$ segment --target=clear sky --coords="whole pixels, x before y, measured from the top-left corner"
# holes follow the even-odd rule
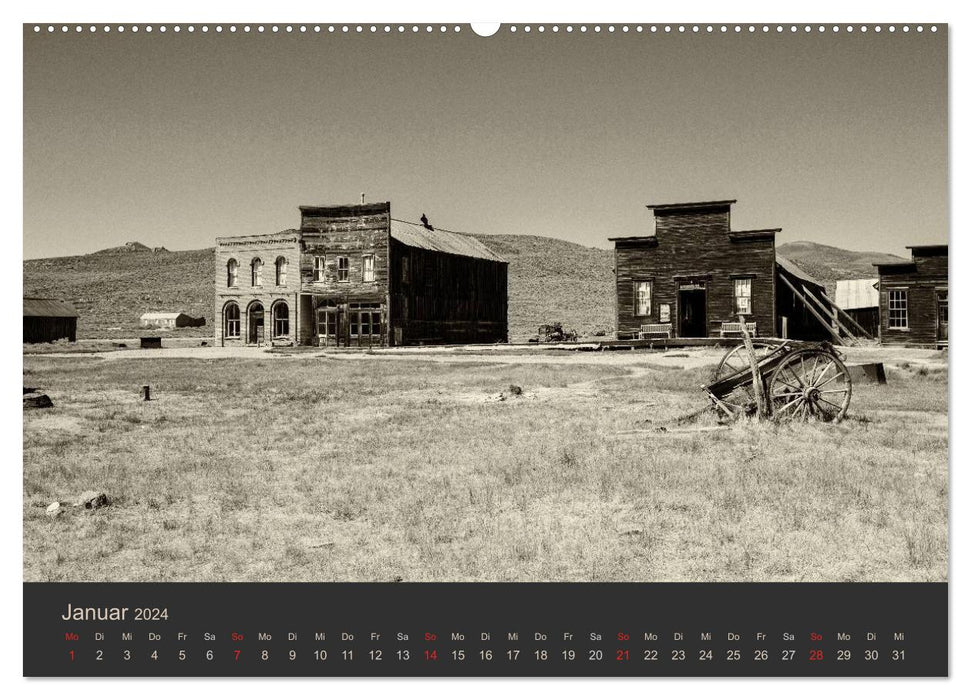
[[[391,200],[393,217],[415,221],[424,211],[434,225],[462,231],[553,236],[588,245],[610,247],[606,237],[648,232],[652,221],[645,204],[735,197],[734,229],[783,227],[777,241],[808,240],[847,248],[907,254],[903,246],[947,241],[947,32],[766,34],[509,33],[505,28],[489,39],[476,36],[466,27],[458,34],[291,34],[55,33],[24,31],[24,255],[28,258],[83,253],[132,241],[175,249],[210,247],[217,236],[271,232],[299,225],[298,205],[357,202],[364,191],[369,202]]]

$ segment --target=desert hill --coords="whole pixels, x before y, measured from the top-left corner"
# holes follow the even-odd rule
[[[207,319],[206,327],[179,330],[178,334],[211,335],[214,300],[214,249],[171,251],[131,242],[124,245],[80,256],[26,260],[23,269],[24,295],[47,296],[72,301],[80,313],[78,332],[81,338],[131,337],[138,334],[138,316],[147,311],[180,311]],[[511,340],[521,341],[536,333],[539,325],[558,321],[582,334],[614,330],[613,251],[584,246],[559,239],[528,235],[479,235],[475,236],[509,262],[509,320]],[[900,261],[895,255],[853,251],[807,242],[781,244],[777,250],[832,289],[837,279],[874,277],[872,262]]]

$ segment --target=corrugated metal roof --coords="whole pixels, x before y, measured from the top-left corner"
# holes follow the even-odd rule
[[[23,317],[34,317],[77,318],[79,315],[71,304],[59,300],[42,298],[23,297]]]
[[[464,256],[502,262],[506,262],[478,240],[469,234],[460,233],[437,228],[430,230],[419,224],[392,219],[390,227],[391,237],[404,244],[413,247]]]
[[[165,320],[176,319],[184,313],[180,312],[148,312],[141,315],[139,319],[146,320]]]
[[[836,281],[835,296],[834,301],[839,308],[846,310],[876,307],[879,306],[879,292],[875,285],[879,282],[878,278],[870,278],[868,279],[842,280]]]
[[[777,264],[787,272],[793,276],[821,287],[824,285],[800,268],[794,263],[788,259],[782,256],[777,254],[776,259]]]

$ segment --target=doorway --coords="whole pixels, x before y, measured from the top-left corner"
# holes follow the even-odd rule
[[[248,319],[248,342],[251,344],[262,345],[264,338],[264,307],[260,302],[255,302],[249,306]]]
[[[707,337],[706,290],[702,288],[679,289],[679,322],[678,337],[691,338]]]
[[[947,344],[948,338],[948,290],[939,290],[937,293],[937,338],[938,344],[943,345]]]
[[[317,313],[317,332],[319,345],[330,346],[347,346],[346,335],[343,331],[345,324],[345,315],[340,305],[318,306]]]

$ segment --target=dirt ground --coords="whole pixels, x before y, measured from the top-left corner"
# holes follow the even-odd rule
[[[24,415],[24,574],[26,580],[495,581],[945,580],[947,572],[947,354],[906,348],[847,349],[847,361],[886,363],[888,385],[855,384],[849,418],[840,425],[739,423],[725,428],[706,417],[690,433],[656,428],[706,404],[701,390],[723,351],[714,348],[594,352],[518,346],[383,349],[369,352],[196,347],[24,356],[24,385],[44,388],[56,407]],[[54,519],[45,512],[50,501],[70,502],[87,489],[105,490],[113,505],[91,513],[67,509]],[[140,385],[151,384],[157,400],[139,401]]]

